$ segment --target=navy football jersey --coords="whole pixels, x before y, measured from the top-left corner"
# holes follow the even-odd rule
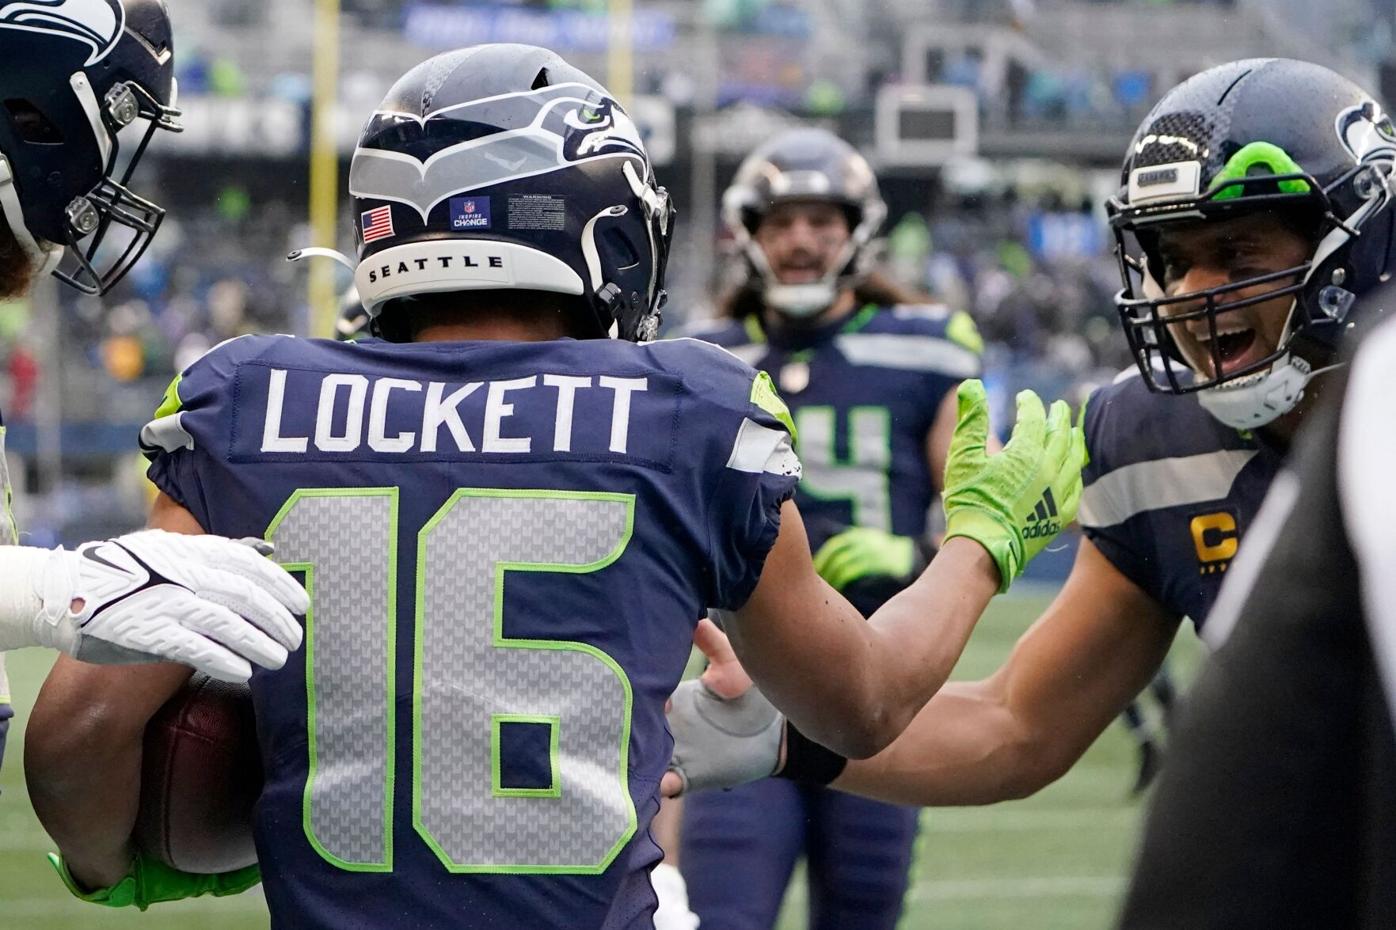
[[[928,512],[935,494],[926,454],[928,434],[944,397],[962,380],[980,376],[982,344],[970,316],[939,305],[882,307],[871,305],[832,325],[791,332],[766,333],[755,317],[707,322],[689,328],[683,333],[721,345],[755,367],[769,373],[792,411],[797,429],[797,445],[805,473],[796,498],[815,551],[829,537],[851,526],[872,527],[915,538],[926,534]]]
[[[1284,451],[1219,422],[1198,404],[1195,396],[1176,396],[1151,392],[1133,368],[1090,396],[1085,414],[1085,435],[1089,455],[1078,519],[1086,535],[1117,569],[1167,609],[1201,627],[1211,609],[1243,535],[1248,530],[1283,460]]]
[[[689,657],[693,626],[707,607],[736,609],[751,593],[799,475],[785,409],[767,379],[722,350],[691,340],[641,346],[617,341],[354,343],[252,335],[219,346],[179,377],[142,437],[155,483],[214,533],[272,539],[278,561],[303,574],[312,598],[304,647],[280,672],[258,672],[251,682],[267,782],[257,809],[257,847],[275,928],[391,928],[648,927],[655,902],[647,872],[661,856],[647,832],[671,749],[663,708]]]

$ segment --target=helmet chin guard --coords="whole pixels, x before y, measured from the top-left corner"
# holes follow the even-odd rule
[[[1201,390],[1197,394],[1200,405],[1219,421],[1235,429],[1250,430],[1265,426],[1294,409],[1303,398],[1306,386],[1316,373],[1306,361],[1291,353],[1283,356],[1267,370],[1257,372]]]
[[[763,297],[766,304],[784,315],[797,319],[806,319],[818,315],[834,303],[837,295],[837,290],[832,282],[827,280],[819,282],[797,285],[767,284],[763,292]]]

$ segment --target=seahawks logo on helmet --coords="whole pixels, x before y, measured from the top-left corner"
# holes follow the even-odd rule
[[[564,157],[571,161],[607,154],[632,154],[641,158],[645,157],[638,128],[613,99],[606,98],[597,103],[584,105],[566,114],[564,118],[565,132],[563,149]]]
[[[425,222],[432,209],[450,197],[513,180],[548,173],[592,158],[629,157],[647,161],[638,129],[618,103],[583,84],[570,83],[472,101],[429,113],[425,118],[399,112],[379,111],[372,116],[362,135],[369,142],[357,148],[350,168],[349,189],[355,197],[400,203],[415,207]],[[377,135],[391,140],[391,148],[377,148],[373,141]]]
[[[90,47],[92,52],[84,64],[88,67],[104,58],[119,41],[125,25],[125,9],[118,0],[0,0],[0,30],[11,30],[50,34],[73,39]]]
[[[1341,143],[1357,161],[1364,161],[1379,153],[1388,158],[1396,156],[1396,133],[1389,118],[1374,101],[1369,100],[1358,106],[1348,107],[1339,113],[1335,127]]]

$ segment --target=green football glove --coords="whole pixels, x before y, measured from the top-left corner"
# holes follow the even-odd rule
[[[1040,399],[1030,390],[1017,394],[1017,419],[1010,440],[999,454],[987,455],[988,406],[982,381],[966,380],[958,389],[958,420],[949,450],[943,496],[947,527],[945,539],[962,535],[978,542],[992,555],[1001,575],[1000,593],[1005,591],[1034,555],[1041,551],[1060,530],[1074,520],[1082,488],[1081,470],[1086,460],[1084,432],[1071,424],[1070,409],[1064,401],[1055,401],[1047,414]]]
[[[137,852],[127,876],[112,886],[88,892],[80,890],[60,855],[50,852],[48,859],[70,892],[80,900],[112,908],[134,906],[145,912],[151,905],[211,894],[217,897],[239,894],[261,882],[259,865],[253,865],[227,873],[207,875],[182,872]]]
[[[855,527],[836,534],[827,540],[814,555],[813,564],[818,574],[836,590],[843,591],[851,584],[861,579],[874,576],[908,580],[916,573],[918,553],[914,539],[871,527]]]

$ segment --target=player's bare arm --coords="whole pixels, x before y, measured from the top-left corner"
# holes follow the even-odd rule
[[[1179,620],[1121,574],[1089,541],[1083,541],[1065,587],[993,676],[981,681],[947,683],[888,748],[871,759],[835,763],[833,785],[842,790],[887,801],[923,805],[960,805],[990,803],[1033,794],[1066,772],[1154,674],[1170,645]],[[670,795],[694,788],[725,786],[775,773],[797,779],[811,774],[788,765],[778,712],[760,693],[750,689],[750,679],[719,631],[701,629],[696,641],[712,663],[701,681],[682,685],[670,721],[676,737],[674,769],[665,777],[664,792]]]
[[[1042,541],[1033,539],[1025,548],[1019,511],[1029,512],[1049,487],[1071,512],[1079,489],[1079,475],[1072,474],[1084,458],[1079,431],[1071,429],[1066,405],[1058,401],[1048,419],[1035,395],[1019,396],[1019,422],[1005,453],[986,457],[987,405],[978,381],[961,388],[956,444],[947,478],[948,541],[924,576],[877,611],[868,623],[815,573],[796,508],[786,504],[779,536],[752,597],[728,622],[735,648],[753,677],[810,737],[849,756],[869,756],[887,744],[946,680],[979,616],[994,594],[1005,588]],[[991,471],[1005,481],[1001,488],[991,491]]]
[[[25,747],[26,778],[35,812],[60,850],[70,874],[79,886],[89,889],[111,886],[128,874],[135,851],[130,842],[139,806],[142,738],[149,719],[191,677],[191,668],[170,664],[147,664],[117,667],[100,667],[61,656],[38,696],[29,725]],[[149,526],[180,534],[203,534],[202,528],[188,511],[163,494],[155,502]]]
[[[967,539],[952,539],[921,579],[874,614],[869,623],[814,572],[797,508],[790,501],[783,506],[781,530],[753,596],[727,625],[737,653],[774,702],[820,734],[821,741],[849,748],[851,755],[866,755],[893,737],[946,678],[980,614],[999,587],[998,570],[984,548]]]
[[[1179,621],[1124,576],[1087,540],[1082,541],[1073,570],[1061,592],[1016,646],[1002,667],[986,680],[946,685],[888,749],[870,760],[852,761],[833,784],[842,790],[895,802],[928,805],[982,804],[1031,795],[1064,774],[1153,676],[1170,647]]]

